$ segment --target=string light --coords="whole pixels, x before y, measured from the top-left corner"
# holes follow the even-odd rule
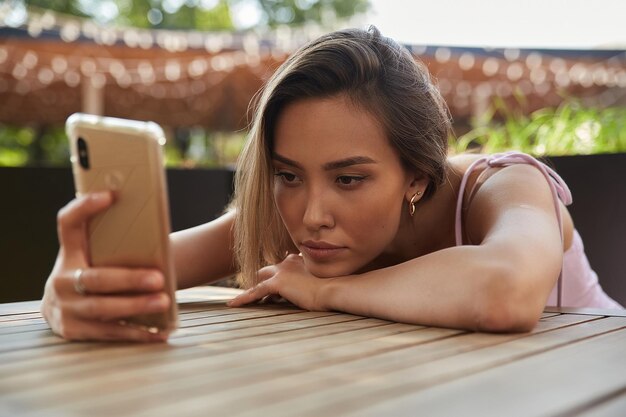
[[[23,65],[19,63],[18,62],[13,69],[12,74],[15,79],[20,80],[24,79],[26,76],[28,72],[27,68]]]
[[[143,58],[115,58],[92,49],[84,56],[39,50],[27,50],[18,62],[11,60],[10,65],[0,65],[0,75],[7,74],[9,82],[0,76],[0,91],[10,90],[20,95],[44,89],[57,79],[73,88],[87,81],[97,89],[114,82],[128,94],[129,100],[122,100],[124,105],[131,105],[145,95],[157,98],[178,98],[186,100],[188,108],[211,108],[212,104],[205,92],[223,82],[235,68],[245,67],[251,75],[265,80],[271,72],[263,64],[273,60],[272,64],[283,61],[289,53],[311,38],[318,36],[319,29],[306,26],[301,30],[282,26],[261,38],[258,33],[250,32],[244,34],[188,32],[105,27],[92,21],[58,16],[47,10],[44,14],[29,13],[22,26],[32,38],[40,37],[43,31],[57,30],[63,42],[73,42],[82,36],[100,45],[114,45],[118,40],[130,48],[150,49],[156,45],[173,55],[193,48],[194,53],[150,60]],[[515,91],[525,95],[535,94],[544,96],[557,88],[567,88],[577,84],[585,88],[598,87],[626,87],[626,75],[623,55],[592,64],[544,55],[539,52],[527,52],[514,48],[491,52],[483,61],[480,54],[465,50],[457,57],[449,47],[434,48],[432,59],[441,64],[447,64],[455,55],[458,67],[464,72],[475,68],[493,81],[465,81],[460,72],[447,65],[442,73],[448,77],[439,79],[439,88],[455,108],[464,109],[478,100],[497,95],[507,97]],[[4,64],[14,53],[10,46],[0,45],[0,64]],[[429,51],[425,45],[413,45],[406,48],[414,55],[421,55]],[[68,96],[56,96],[48,92],[46,103],[63,102]]]
[[[111,60],[109,64],[109,68],[108,69],[112,76],[117,79],[121,77],[125,74],[126,74],[126,69],[122,63],[120,61],[116,60]]]
[[[137,40],[138,45],[143,49],[150,49],[153,45],[153,38],[151,33],[147,31],[142,31],[138,33]]]
[[[123,39],[123,40],[128,47],[133,48],[137,47],[139,42],[139,38],[137,32],[135,31],[137,30],[129,29],[128,30],[124,32]]]
[[[495,75],[498,71],[499,67],[499,63],[497,59],[490,57],[485,60],[482,67],[483,73],[485,76],[490,77]]]
[[[564,60],[560,58],[555,58],[553,59],[552,59],[549,65],[549,68],[552,73],[556,74],[560,72],[566,68],[566,64]]]
[[[149,85],[153,84],[156,80],[154,70],[149,61],[143,61],[138,64],[137,71],[140,78],[144,84]]]
[[[451,52],[449,48],[445,48],[441,47],[443,48],[437,48],[435,52],[435,58],[437,62],[441,63],[445,63],[449,61],[451,57]]]
[[[423,45],[412,45],[410,48],[412,54],[418,56],[419,56],[423,54],[427,51],[427,46]]]
[[[96,63],[91,59],[82,59],[80,65],[80,70],[82,74],[86,76],[90,76],[94,74],[96,72],[97,68]]]
[[[204,75],[208,69],[207,61],[203,59],[196,58],[189,64],[188,69],[188,74],[193,78],[198,78]]]
[[[530,75],[529,76],[530,80],[534,85],[538,85],[543,83],[546,79],[547,75],[546,71],[542,68],[535,68],[530,71]]]
[[[76,87],[80,84],[81,78],[79,74],[75,71],[71,70],[68,70],[64,75],[64,80],[66,84],[67,85],[72,88]]]
[[[534,52],[532,52],[527,55],[525,62],[526,62],[526,66],[531,70],[538,68],[542,65],[542,57],[540,53]]]
[[[555,76],[555,82],[559,87],[564,88],[565,88],[569,86],[571,81],[569,76],[566,70],[556,73]]]
[[[31,37],[35,38],[39,36],[42,32],[43,28],[39,20],[35,19],[32,20],[28,22],[27,31]]]
[[[204,41],[203,34],[199,32],[193,31],[189,33],[188,33],[187,37],[188,47],[194,49],[200,49],[204,47]]]
[[[523,76],[524,70],[521,63],[516,62],[511,64],[510,64],[507,69],[506,74],[508,79],[513,82],[517,81]]]
[[[41,83],[45,85],[49,85],[53,80],[55,76],[53,71],[48,68],[44,67],[39,70],[38,75],[38,79]]]
[[[118,38],[117,34],[115,30],[109,29],[104,28],[104,29],[98,31],[95,35],[94,39],[97,44],[112,45],[116,43]]]
[[[62,40],[69,43],[75,41],[80,35],[80,29],[78,24],[74,22],[69,22],[61,27],[60,34]]]
[[[95,39],[97,35],[98,29],[98,28],[94,22],[90,20],[85,20],[82,24],[82,35],[89,39]]]
[[[23,66],[27,69],[32,69],[37,65],[38,61],[38,56],[35,52],[28,50],[24,55],[22,59]]]
[[[459,58],[459,66],[462,70],[467,71],[473,68],[473,67],[475,63],[475,59],[473,54],[469,52],[464,52]]]
[[[67,60],[64,57],[60,56],[56,56],[52,59],[51,63],[52,65],[52,69],[55,73],[60,74],[64,73],[67,70],[68,66]]]
[[[221,51],[223,47],[223,43],[221,37],[212,36],[211,37],[207,37],[204,43],[204,48],[205,46],[206,51],[212,54],[216,54],[220,52]]]
[[[179,80],[181,73],[180,64],[176,61],[172,60],[168,60],[166,64],[165,69],[165,77],[166,77],[168,81],[174,82]]]
[[[56,23],[56,19],[55,14],[48,10],[42,14],[40,21],[41,27],[45,30],[50,30],[54,27]]]
[[[90,78],[90,82],[93,87],[97,89],[100,89],[104,87],[106,83],[106,78],[103,74],[97,73]]]
[[[517,61],[519,58],[520,54],[520,50],[518,49],[510,49],[506,48],[508,49],[504,49],[503,54],[506,60],[510,62]]]
[[[580,63],[575,63],[570,69],[568,73],[571,80],[575,83],[580,83],[583,77],[586,70],[584,65]]]
[[[132,82],[132,78],[128,72],[125,72],[118,77],[116,77],[116,82],[118,86],[125,89],[131,86]]]

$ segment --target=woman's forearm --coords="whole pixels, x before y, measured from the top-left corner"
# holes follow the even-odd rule
[[[198,285],[214,282],[235,273],[235,266],[233,250],[233,241],[232,228],[234,220],[234,211],[225,214],[217,219],[205,224],[171,234],[170,238],[179,289],[191,287]]]
[[[394,266],[361,274],[329,279],[322,293],[329,309],[360,315],[408,323],[491,331],[525,331],[531,329],[539,318],[545,300],[528,300],[528,291],[520,290],[518,274],[507,263],[506,259],[499,259],[478,246],[461,246],[438,251]]]

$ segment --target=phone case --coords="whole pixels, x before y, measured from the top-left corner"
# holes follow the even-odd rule
[[[168,198],[161,148],[165,141],[162,129],[155,123],[96,116],[77,113],[69,117],[66,123],[67,134],[70,142],[72,167],[77,194],[107,190],[115,191],[115,203],[107,210],[91,219],[88,226],[89,262],[92,266],[147,267],[160,269],[165,277],[166,289],[172,299],[171,308],[167,313],[136,316],[123,320],[129,324],[140,326],[151,332],[174,329],[177,325],[177,309],[175,300],[176,280],[169,247],[170,222]],[[80,137],[87,145],[89,169],[85,169],[81,164],[77,143]]]

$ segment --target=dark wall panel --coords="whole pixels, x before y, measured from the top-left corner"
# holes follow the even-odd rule
[[[0,302],[7,302],[37,299],[42,296],[44,283],[53,265],[58,249],[58,242],[56,234],[56,212],[74,196],[72,176],[70,168],[0,168]],[[174,231],[194,226],[211,220],[219,215],[228,203],[232,190],[233,171],[224,170],[182,170],[172,169],[167,172],[172,227]]]
[[[569,186],[573,196],[573,203],[569,208],[577,228],[583,240],[588,258],[606,292],[617,301],[626,307],[626,153],[618,154],[560,157],[549,158],[553,166]]]

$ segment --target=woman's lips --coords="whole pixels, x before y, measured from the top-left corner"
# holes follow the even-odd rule
[[[304,242],[300,247],[301,252],[314,260],[321,261],[328,260],[336,256],[347,248],[334,245],[324,242]]]

